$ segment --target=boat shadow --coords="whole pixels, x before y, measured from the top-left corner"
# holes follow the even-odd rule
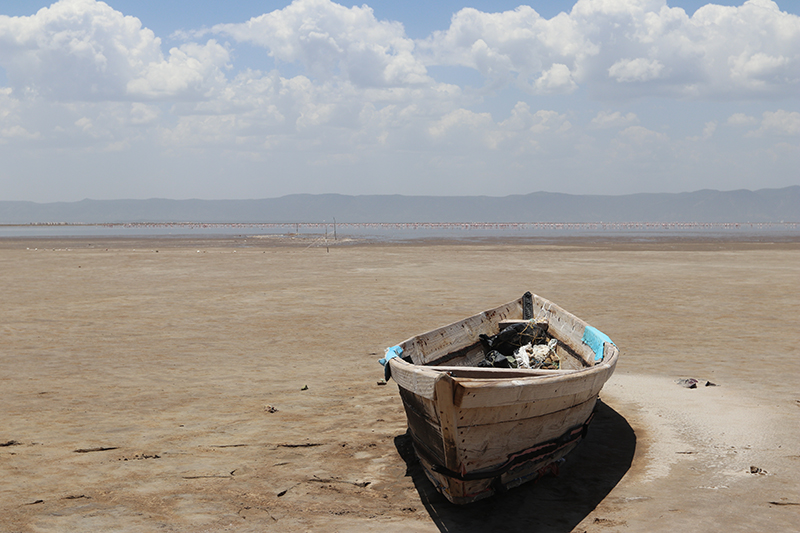
[[[395,447],[407,466],[406,475],[412,478],[424,506],[441,532],[535,531],[560,533],[572,531],[608,494],[622,478],[631,466],[636,446],[636,435],[624,417],[603,402],[598,401],[595,415],[585,439],[561,464],[557,476],[549,475],[493,497],[463,506],[454,505],[437,492],[426,476],[414,453],[409,433],[395,437]]]

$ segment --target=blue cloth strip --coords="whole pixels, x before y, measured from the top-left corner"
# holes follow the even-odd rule
[[[604,343],[608,342],[609,343],[614,344],[612,340],[605,334],[592,326],[586,326],[583,334],[582,341],[583,343],[589,345],[595,354],[595,362],[599,362],[603,360],[603,355]]]
[[[391,376],[391,369],[388,363],[391,359],[402,356],[403,350],[400,346],[394,346],[386,349],[385,357],[380,359],[377,361],[384,366],[384,370],[385,380],[388,381]]]

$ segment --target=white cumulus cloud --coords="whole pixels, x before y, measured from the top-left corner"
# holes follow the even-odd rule
[[[568,67],[563,64],[556,63],[548,70],[543,72],[541,77],[537,79],[534,85],[536,92],[541,94],[556,93],[570,93],[577,89],[577,86]]]
[[[694,136],[688,137],[688,140],[693,141],[704,141],[710,139],[714,134],[718,125],[717,121],[710,121],[705,123],[703,130],[702,135],[698,136]]]
[[[580,60],[597,53],[597,47],[587,39],[574,20],[564,12],[549,20],[542,17],[530,6],[520,6],[516,10],[499,13],[484,13],[472,8],[465,8],[454,15],[449,29],[435,32],[431,37],[419,43],[426,65],[458,65],[474,68],[492,83],[507,83],[514,80],[531,92],[572,92],[576,87],[572,70]]]
[[[464,109],[459,109],[449,113],[432,124],[429,129],[430,135],[435,138],[443,138],[449,131],[456,130],[486,130],[494,125],[490,114],[486,113],[477,113]]]
[[[783,12],[773,0],[749,0],[737,7],[706,5],[690,17],[681,8],[670,8],[665,0],[579,0],[570,12],[546,20],[527,5],[502,13],[484,13],[471,8],[463,9],[454,15],[450,27],[419,43],[427,65],[459,65],[477,69],[486,79],[489,86],[514,82],[533,93],[558,91],[567,94],[582,84],[604,97],[615,98],[624,84],[623,96],[654,95],[684,98],[749,98],[773,94],[796,95],[800,89],[800,17]]]
[[[784,136],[795,136],[800,135],[800,112],[781,110],[783,109],[772,112],[768,111],[763,113],[761,124],[760,128],[753,133],[754,136],[762,136],[768,134]]]
[[[656,143],[662,143],[668,140],[667,135],[649,129],[641,126],[630,126],[620,132],[619,137],[632,144],[641,145]]]
[[[613,64],[608,70],[609,76],[615,79],[619,82],[642,82],[660,78],[664,67],[658,60],[650,60],[641,58],[635,59],[622,59]]]
[[[406,36],[403,26],[398,22],[378,21],[370,7],[366,5],[348,8],[328,0],[296,0],[285,8],[267,13],[243,23],[215,25],[212,32],[230,37],[241,42],[249,42],[266,48],[270,56],[285,62],[297,62],[303,65],[311,75],[322,80],[337,78],[345,79],[358,86],[375,87],[399,86],[430,83],[425,67],[414,55],[414,42]]]
[[[589,127],[595,129],[605,129],[626,127],[639,121],[635,113],[629,112],[624,115],[620,111],[613,112],[601,111],[590,122]]]
[[[754,117],[750,116],[743,113],[734,113],[728,117],[727,122],[728,125],[735,126],[749,125],[757,123],[759,121]]]
[[[61,0],[48,8],[43,8],[33,15],[25,17],[0,16],[0,61],[16,94],[33,96],[62,101],[78,100],[89,101],[168,97],[196,97],[206,92],[213,84],[221,81],[220,71],[228,60],[228,51],[212,40],[205,44],[189,44],[171,50],[167,59],[161,51],[161,41],[135,17],[124,15],[104,3],[93,0]]]

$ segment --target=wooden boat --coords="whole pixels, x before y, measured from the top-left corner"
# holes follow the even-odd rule
[[[538,477],[573,449],[585,435],[601,388],[613,373],[618,357],[618,349],[607,336],[544,298],[527,293],[522,298],[438,329],[411,338],[387,350],[388,373],[398,383],[416,453],[429,479],[446,498],[455,504],[464,504],[488,497]],[[556,349],[561,363],[559,370],[505,369],[475,367],[485,356],[479,335],[496,335],[504,326],[529,320],[542,325],[559,344]]]

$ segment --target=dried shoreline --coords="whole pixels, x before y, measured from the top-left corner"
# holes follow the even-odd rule
[[[796,319],[800,311],[800,241],[762,242],[678,239],[656,241],[563,239],[552,242],[493,239],[391,243],[309,246],[314,237],[292,241],[238,237],[202,238],[0,238],[0,267],[6,288],[0,313],[3,341],[0,351],[0,477],[0,518],[7,531],[113,530],[118,531],[489,531],[502,528],[548,531],[712,531],[793,530],[800,519],[800,430],[795,423],[800,407],[800,376],[791,370],[800,356]],[[623,351],[617,371],[600,395],[603,401],[587,438],[558,474],[473,507],[457,509],[438,498],[409,455],[404,412],[394,383],[379,387],[381,350],[410,336],[517,297],[527,289],[543,295],[608,333]],[[719,387],[682,388],[675,380],[688,377],[714,381]]]
[[[0,236],[0,249],[36,248],[45,249],[84,248],[136,249],[180,248],[193,247],[267,249],[278,247],[343,248],[357,246],[391,246],[396,247],[419,246],[527,246],[625,250],[676,250],[695,251],[769,249],[800,249],[800,234],[778,232],[761,235],[732,233],[710,236],[673,233],[656,234],[645,236],[621,232],[600,237],[575,235],[533,236],[495,236],[467,235],[456,237],[421,237],[399,238],[390,242],[378,237],[360,237],[343,234],[335,241],[332,235],[322,233],[254,234],[230,235],[182,235],[160,236],[135,235],[99,236]]]

